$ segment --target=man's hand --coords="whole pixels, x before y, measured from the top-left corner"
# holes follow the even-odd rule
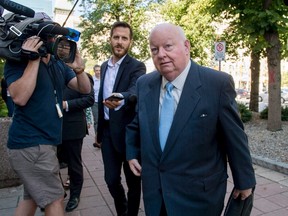
[[[22,47],[22,49],[25,50],[38,53],[38,49],[40,48],[43,43],[43,41],[41,41],[40,37],[36,36],[32,36],[28,38],[23,42]]]
[[[239,195],[241,198],[241,200],[244,200],[249,197],[252,193],[252,188],[244,190],[240,190],[236,189],[235,190],[233,194],[233,198],[236,199]]]
[[[141,174],[141,172],[142,168],[137,159],[133,159],[128,161],[131,171],[135,174],[133,175],[140,176]]]
[[[23,43],[21,49],[22,47],[21,54],[26,58],[32,61],[38,60],[38,63],[40,60],[40,55],[38,51],[38,49],[42,46],[43,42],[43,41],[40,40],[40,37],[34,36],[27,38]]]
[[[113,100],[113,101],[108,100],[104,100],[103,103],[104,105],[110,109],[114,109],[118,107],[120,104],[121,106],[121,101],[117,101]]]
[[[73,69],[76,74],[80,74],[84,72],[85,68],[85,64],[83,59],[82,58],[80,53],[78,49],[76,50],[75,59],[73,63],[66,63],[68,67],[71,67],[69,68]]]

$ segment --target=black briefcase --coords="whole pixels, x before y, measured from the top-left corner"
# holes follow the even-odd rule
[[[224,216],[250,216],[252,209],[253,205],[254,193],[254,189],[252,190],[252,194],[244,200],[241,200],[241,198],[239,195],[236,200],[233,197],[233,193],[235,189],[234,187],[233,189],[228,200],[224,213]]]

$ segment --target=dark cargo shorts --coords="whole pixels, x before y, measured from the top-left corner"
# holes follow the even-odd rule
[[[48,205],[64,196],[64,191],[59,175],[59,165],[58,160],[56,154],[56,146],[48,145],[38,145],[38,146],[21,149],[8,149],[9,160],[12,167],[18,175],[22,182],[24,187],[24,192],[23,199],[33,199],[40,208],[44,208]]]

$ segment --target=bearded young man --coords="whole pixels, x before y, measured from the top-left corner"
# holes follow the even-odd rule
[[[112,25],[110,36],[110,43],[112,51],[112,57],[101,65],[101,78],[98,102],[99,110],[99,114],[97,134],[97,139],[98,143],[102,143],[101,148],[104,165],[105,179],[109,190],[114,200],[117,215],[126,215],[133,216],[138,215],[141,191],[141,182],[140,177],[134,175],[129,168],[126,158],[125,131],[126,126],[134,118],[135,112],[135,98],[136,80],[147,71],[144,64],[127,54],[132,43],[133,33],[130,25],[125,22],[117,22]],[[121,170],[123,168],[128,188],[128,197],[126,197],[124,188],[121,183]],[[120,99],[106,99],[117,93]]]

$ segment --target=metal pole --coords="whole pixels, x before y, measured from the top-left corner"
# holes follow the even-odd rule
[[[68,15],[66,19],[62,25],[62,27],[64,27],[68,19],[76,6],[79,0],[77,0],[74,4]]]

